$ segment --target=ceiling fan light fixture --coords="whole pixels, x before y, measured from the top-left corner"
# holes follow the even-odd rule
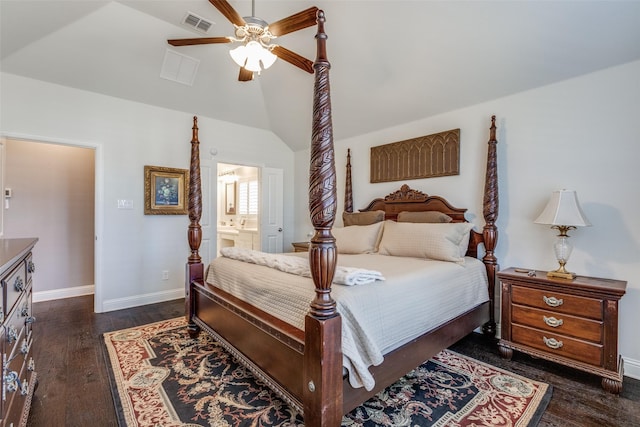
[[[241,45],[229,51],[230,55],[236,64],[252,72],[259,72],[263,69],[267,69],[274,63],[277,58],[277,56],[257,42],[252,40],[245,45]]]

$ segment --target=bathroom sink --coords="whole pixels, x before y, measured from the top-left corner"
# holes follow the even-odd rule
[[[239,231],[234,227],[236,226],[219,226],[217,227],[217,231],[218,233],[227,234],[239,234]]]

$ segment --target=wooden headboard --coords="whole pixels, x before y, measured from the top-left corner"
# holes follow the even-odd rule
[[[385,219],[396,220],[399,213],[405,211],[412,212],[435,211],[443,212],[451,217],[454,222],[462,222],[466,221],[464,214],[467,209],[453,207],[448,201],[441,197],[437,196],[430,196],[418,190],[412,189],[405,183],[400,189],[390,194],[383,198],[374,199],[366,208],[358,210],[362,212],[368,211],[383,210],[385,213]]]
[[[395,191],[384,198],[373,199],[364,209],[359,209],[360,212],[377,211],[384,211],[384,218],[393,221],[397,221],[399,212],[420,212],[435,211],[444,213],[450,216],[454,222],[468,222],[464,216],[466,209],[453,207],[447,200],[439,196],[430,196],[420,191],[410,188],[407,184],[403,184],[399,190]],[[476,258],[478,257],[478,245],[485,242],[482,234],[472,230],[469,239],[469,247],[466,255]]]
[[[468,222],[464,215],[467,209],[453,207],[445,198],[438,196],[430,196],[418,190],[412,189],[406,184],[403,184],[400,189],[390,194],[383,198],[377,198],[372,201],[363,209],[358,210],[362,212],[381,210],[385,212],[385,220],[391,220],[396,221],[399,213],[404,211],[411,212],[416,212],[435,211],[444,213],[452,218],[453,222]],[[472,230],[470,236],[469,247],[467,251],[467,256],[478,257],[478,245],[485,242],[482,234]]]

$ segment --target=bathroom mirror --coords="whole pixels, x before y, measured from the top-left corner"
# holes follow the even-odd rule
[[[226,183],[225,188],[225,214],[230,215],[236,215],[236,182],[229,182],[231,183]]]

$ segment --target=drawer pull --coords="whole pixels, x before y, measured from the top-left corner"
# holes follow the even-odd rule
[[[14,283],[14,287],[15,291],[20,292],[24,291],[25,287],[24,288],[24,283],[23,279],[19,276],[15,279]]]
[[[26,381],[26,379],[24,379],[21,386],[21,395],[24,396],[28,394],[29,390],[29,385]]]
[[[15,342],[13,341],[17,340],[19,334],[18,331],[15,326],[12,325],[7,328],[7,341],[10,343]]]
[[[35,322],[36,320],[37,319],[33,316],[28,316],[25,320],[25,324],[31,324]]]
[[[21,385],[17,372],[13,371],[12,371],[7,374],[5,374],[3,380],[7,391],[10,392],[15,392]]]
[[[34,371],[35,369],[35,362],[33,358],[30,358],[27,367],[28,371]]]
[[[29,342],[26,338],[24,339],[23,339],[20,350],[23,355],[25,355],[29,352],[31,344],[31,342]]]
[[[558,327],[564,324],[562,319],[556,319],[555,317],[551,317],[543,316],[543,321],[544,319],[545,324],[551,327]]]
[[[36,269],[35,267],[35,263],[33,261],[29,261],[27,265],[27,271],[30,273],[34,273]]]
[[[558,299],[554,297],[551,297],[543,296],[543,299],[546,304],[551,307],[558,307],[562,305],[563,303],[563,299]]]
[[[562,347],[563,347],[563,342],[559,341],[554,338],[548,338],[543,336],[543,340],[545,344],[546,345],[550,348],[554,349],[558,349]]]

